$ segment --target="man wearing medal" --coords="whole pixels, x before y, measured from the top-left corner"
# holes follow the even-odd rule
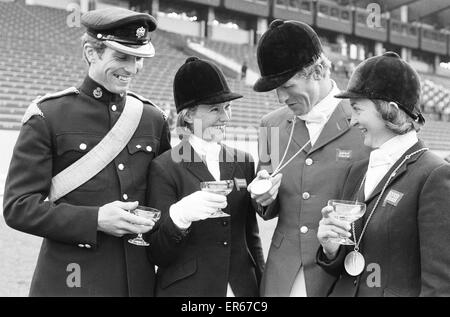
[[[261,77],[254,85],[254,90],[260,92],[276,90],[279,100],[284,106],[262,117],[259,139],[259,164],[257,177],[248,188],[258,205],[258,212],[265,219],[271,219],[278,216],[278,222],[272,239],[261,287],[261,296],[325,296],[335,279],[316,264],[315,257],[319,244],[316,234],[321,215],[318,211],[324,206],[330,197],[339,197],[345,176],[352,162],[367,157],[368,154],[363,145],[360,130],[350,126],[350,106],[333,96],[340,92],[335,82],[330,78],[330,62],[323,53],[319,38],[312,28],[302,22],[274,20],[258,43],[257,54]]]
[[[445,161],[434,154],[418,139],[417,132],[424,123],[424,119],[419,109],[421,92],[419,77],[415,70],[394,52],[387,52],[380,56],[369,58],[357,67],[350,80],[346,91],[337,95],[338,98],[349,98],[352,106],[352,122],[364,133],[364,143],[373,149],[369,159],[354,163],[347,177],[343,189],[343,199],[364,202],[367,207],[364,216],[351,225],[329,216],[333,209],[329,207],[322,208],[323,218],[320,222],[318,237],[321,244],[317,254],[317,262],[328,272],[338,277],[330,296],[450,296],[450,211],[450,167]],[[345,246],[330,241],[338,235],[350,237],[356,244]]]
[[[4,204],[5,223],[18,230],[44,238],[31,284],[30,296],[152,296],[155,276],[154,265],[148,260],[145,248],[128,243],[125,236],[148,232],[153,226],[155,221],[129,213],[140,204],[144,204],[147,185],[147,169],[153,158],[170,148],[170,136],[168,126],[162,111],[150,101],[129,91],[129,85],[143,67],[144,58],[152,57],[155,53],[149,34],[156,29],[156,20],[149,14],[114,7],[86,12],[81,18],[86,31],[82,38],[83,55],[88,67],[88,73],[80,86],[71,88],[36,99],[27,110],[12,158],[5,187]]]

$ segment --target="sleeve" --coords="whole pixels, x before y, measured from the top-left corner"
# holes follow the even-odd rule
[[[180,230],[173,222],[169,214],[170,206],[179,200],[177,193],[175,181],[171,178],[171,174],[167,172],[168,170],[160,160],[153,160],[150,166],[148,179],[149,185],[147,191],[147,199],[150,207],[156,208],[161,211],[161,218],[157,223],[154,228],[149,234],[149,240],[150,246],[147,250],[148,257],[152,263],[162,267],[169,266],[177,257],[181,250],[185,245],[186,238],[189,234],[189,230]]]
[[[434,169],[425,182],[419,197],[418,223],[420,247],[421,271],[421,276],[422,284],[420,296],[450,296],[450,226],[450,212],[449,208],[450,202],[450,165],[446,164]]]
[[[316,256],[316,263],[324,270],[331,275],[338,277],[341,275],[344,268],[344,262],[347,252],[346,248],[342,246],[340,247],[336,256],[333,260],[329,260],[324,253],[322,246],[319,246]]]
[[[158,155],[163,153],[168,150],[171,149],[171,143],[170,145],[171,137],[170,131],[167,120],[164,120],[163,127],[160,139],[160,144],[159,151]]]
[[[257,170],[257,172],[264,169],[271,173],[273,172],[271,159],[270,155],[271,153],[270,148],[271,150],[271,137],[270,128],[263,118],[260,125],[258,139],[258,150],[259,160]],[[279,201],[278,195],[274,202],[268,206],[264,207],[253,202],[255,208],[258,214],[265,220],[269,220],[274,218],[278,216],[279,210]]]
[[[53,154],[51,134],[43,116],[34,116],[22,126],[13,153],[5,186],[4,203],[4,217],[7,224],[14,229],[64,243],[73,244],[86,243],[95,247],[97,240],[98,207],[86,206],[77,206],[64,203],[56,204],[47,200],[53,174]]]
[[[316,256],[316,263],[324,269],[328,273],[334,276],[338,277],[343,273],[345,257],[351,250],[350,248],[342,246],[340,247],[336,256],[333,260],[329,260],[323,252],[323,248],[320,244]],[[364,175],[360,175],[360,173],[353,173],[353,165],[350,165],[346,173],[345,178],[344,185],[339,190],[339,194],[336,196],[346,200],[354,199],[357,194],[357,190],[356,186],[360,185]],[[360,169],[364,171],[366,169]]]
[[[246,227],[246,236],[247,244],[249,247],[251,255],[255,261],[256,267],[255,269],[258,283],[259,286],[264,268],[264,258],[262,246],[261,241],[259,234],[259,229],[256,216],[256,212],[251,203],[249,204],[248,213]],[[254,177],[254,162],[249,162],[247,169],[247,181],[251,181]],[[250,201],[252,199],[249,197]]]

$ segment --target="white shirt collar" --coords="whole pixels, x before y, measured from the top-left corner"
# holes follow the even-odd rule
[[[193,134],[190,134],[189,139],[189,141],[193,148],[200,156],[200,157],[205,158],[208,160],[219,160],[219,156],[221,148],[221,147],[222,146],[215,142],[209,142],[202,139]]]
[[[337,106],[342,100],[334,97],[336,95],[340,93],[340,89],[339,89],[334,81],[335,80],[331,80],[332,88],[328,94],[320,101],[306,114],[298,117],[302,120],[306,121],[308,124],[308,119],[314,117],[323,117],[322,124],[324,125],[331,115]]]
[[[327,117],[327,120],[331,115],[336,107],[342,100],[334,97],[336,95],[340,93],[340,89],[337,87],[336,83],[332,80],[331,79],[332,87],[332,88],[328,95],[312,108],[312,111],[324,113]]]
[[[378,148],[374,150],[370,153],[369,167],[372,167],[387,164],[394,164],[397,160],[401,158],[404,153],[415,144],[418,142],[417,134],[414,130],[402,135],[398,135],[390,139],[383,144]]]

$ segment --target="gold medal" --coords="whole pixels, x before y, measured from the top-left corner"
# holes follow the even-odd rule
[[[365,260],[362,254],[357,251],[351,251],[345,258],[344,265],[345,269],[349,275],[355,276],[360,275],[363,271],[365,267]]]
[[[260,179],[262,180],[257,180],[252,183],[250,190],[253,194],[257,195],[261,195],[267,192],[271,189],[272,185],[272,182],[268,179]]]

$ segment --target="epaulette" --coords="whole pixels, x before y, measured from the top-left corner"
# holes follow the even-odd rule
[[[22,119],[22,124],[24,124],[32,117],[36,115],[44,116],[41,110],[39,109],[38,104],[46,100],[57,98],[67,95],[72,94],[77,94],[79,93],[78,89],[74,87],[71,87],[61,91],[53,93],[49,93],[43,96],[39,96],[33,100],[27,109]]]
[[[127,94],[132,96],[140,100],[140,101],[148,103],[153,106],[162,113],[163,116],[166,121],[168,117],[168,116],[165,111],[150,100],[136,93],[131,91],[127,91]]]

